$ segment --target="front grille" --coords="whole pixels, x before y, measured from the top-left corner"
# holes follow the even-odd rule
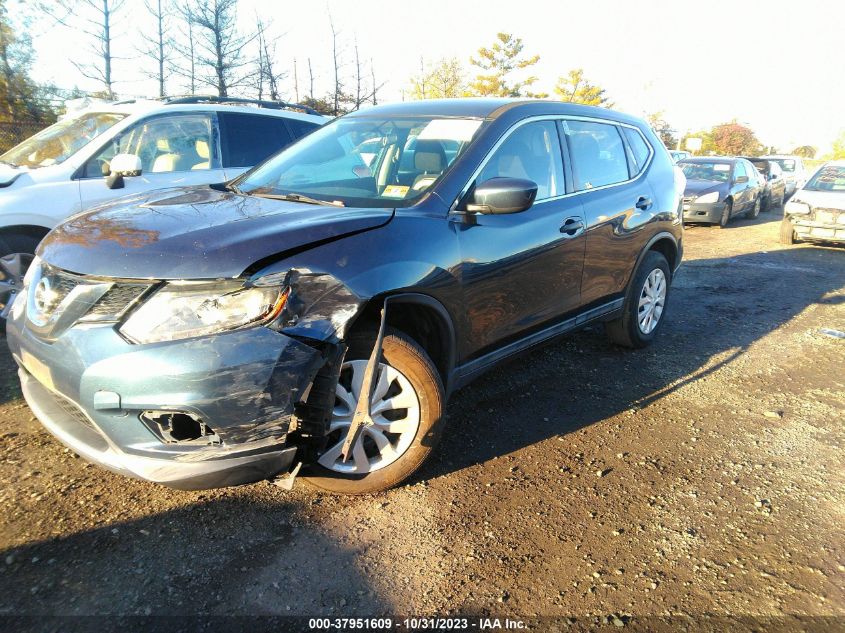
[[[93,430],[97,431],[96,427],[88,417],[75,403],[52,391],[48,391],[60,408],[66,413],[79,423]]]
[[[818,222],[826,224],[834,224],[838,223],[845,224],[845,214],[842,210],[825,208],[820,208],[816,207],[813,211],[811,218]]]
[[[146,285],[125,284],[117,283],[109,289],[86,314],[85,317],[97,317],[103,319],[113,318],[117,320],[150,286]]]

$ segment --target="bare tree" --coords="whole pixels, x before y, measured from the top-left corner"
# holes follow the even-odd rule
[[[293,60],[294,80],[295,101],[297,104],[300,100],[298,81],[297,62],[296,58],[294,56]]]
[[[329,13],[329,20],[332,37],[332,45],[334,76],[334,89],[332,97],[333,101],[333,114],[336,116],[340,114],[340,104],[345,100],[343,90],[343,85],[340,78],[340,61],[338,51],[338,32],[335,27],[331,13]]]
[[[309,98],[314,98],[314,76],[311,62],[311,58],[309,56],[308,60],[309,76]]]
[[[175,13],[184,24],[187,34],[186,39],[172,40],[172,46],[182,59],[173,59],[170,64],[172,72],[186,79],[186,86],[190,94],[196,94],[196,70],[196,43],[192,5],[186,2],[175,6]]]
[[[268,35],[268,25],[263,22],[260,17],[257,17],[257,29],[256,33],[258,46],[258,71],[256,81],[259,94],[259,99],[263,98],[263,90],[265,83],[271,100],[280,100],[280,84],[288,74],[281,72],[276,64],[276,52],[279,36]]]
[[[114,17],[124,6],[125,0],[47,0],[39,6],[62,26],[81,32],[91,40],[87,48],[87,53],[99,61],[92,63],[83,63],[71,60],[73,64],[83,76],[101,83],[108,98],[115,99],[113,71],[112,65],[115,57],[111,51],[114,37]]]
[[[205,68],[206,72],[197,76],[197,80],[214,88],[221,97],[229,96],[229,91],[243,85],[247,79],[244,67],[250,62],[244,54],[244,49],[255,39],[255,35],[245,36],[238,33],[236,22],[236,9],[238,0],[196,0],[191,12],[191,20],[197,30],[196,41],[196,60],[198,65]]]
[[[371,57],[370,62],[371,78],[373,87],[372,96],[372,105],[378,105],[377,96],[378,90],[385,84],[382,84],[377,87],[375,72],[372,58]]]
[[[165,97],[166,74],[165,70],[169,65],[170,54],[172,45],[172,40],[168,33],[167,22],[169,15],[167,4],[161,0],[144,0],[145,7],[153,19],[155,26],[155,33],[151,36],[146,34],[141,29],[139,34],[143,43],[138,52],[151,59],[155,62],[156,70],[145,72],[146,75],[157,81],[159,89],[159,97]]]

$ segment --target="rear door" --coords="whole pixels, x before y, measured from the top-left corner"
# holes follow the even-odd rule
[[[734,201],[733,210],[735,214],[748,208],[751,203],[752,197],[753,184],[749,174],[748,174],[743,161],[737,160],[734,165],[733,175],[734,191]],[[743,177],[749,179],[745,182],[738,182]]]
[[[600,304],[621,295],[638,256],[648,239],[647,232],[641,229],[656,216],[652,189],[644,175],[653,155],[653,150],[636,128],[629,128],[610,121],[566,119],[563,126],[572,164],[574,187],[583,205],[586,218],[586,251],[581,288],[581,300],[583,305]],[[633,142],[629,143],[625,138],[628,134]]]
[[[579,305],[581,276],[584,256],[583,211],[578,197],[567,196],[562,153],[556,120],[547,119],[527,122],[513,128],[488,157],[474,179],[474,185],[499,176],[529,179],[538,184],[538,194],[532,207],[520,213],[501,215],[475,214],[473,224],[455,223],[462,254],[461,278],[464,290],[467,328],[471,340],[463,342],[465,348],[482,352],[485,348],[511,338],[516,338],[559,318]]]
[[[81,206],[84,208],[119,197],[175,186],[185,186],[225,181],[220,159],[219,140],[216,118],[212,112],[183,112],[151,116],[141,120],[129,127],[92,156],[80,171],[79,186]],[[124,177],[124,188],[110,189],[106,186],[104,175],[108,173],[109,162],[116,153],[135,154],[141,158],[142,168],[141,176]]]

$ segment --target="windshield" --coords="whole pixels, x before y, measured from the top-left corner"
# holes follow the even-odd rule
[[[783,171],[788,172],[794,172],[796,167],[796,161],[792,159],[768,159],[780,165]]]
[[[82,147],[127,116],[119,113],[87,113],[77,117],[64,119],[50,126],[14,147],[0,157],[0,161],[15,166],[23,166],[31,168],[43,167],[61,163],[75,153]]]
[[[702,180],[722,182],[728,182],[730,178],[731,165],[728,163],[715,162],[711,163],[683,163],[680,165],[685,175],[688,180]]]
[[[845,191],[845,166],[825,166],[820,169],[810,180],[804,187],[805,190],[820,191],[833,191],[838,192]]]
[[[425,193],[465,149],[481,125],[481,120],[418,116],[392,119],[360,117],[338,119],[311,134],[258,167],[234,184],[244,193],[267,196],[298,195],[352,207],[395,207],[408,206]]]

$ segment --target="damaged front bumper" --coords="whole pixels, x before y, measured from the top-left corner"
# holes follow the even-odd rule
[[[804,215],[787,215],[787,220],[791,223],[796,236],[799,240],[812,241],[822,241],[845,242],[845,211],[837,214],[827,213],[825,217],[817,217],[822,214],[817,213],[812,216]]]
[[[110,326],[74,327],[53,343],[41,340],[20,323],[24,319],[7,321],[7,340],[18,366],[24,396],[37,417],[50,432],[79,455],[112,471],[181,489],[200,489],[236,485],[268,478],[289,469],[298,450],[288,439],[295,416],[295,407],[305,401],[316,373],[327,361],[322,349],[263,326],[200,338],[140,346],[129,344]]]

